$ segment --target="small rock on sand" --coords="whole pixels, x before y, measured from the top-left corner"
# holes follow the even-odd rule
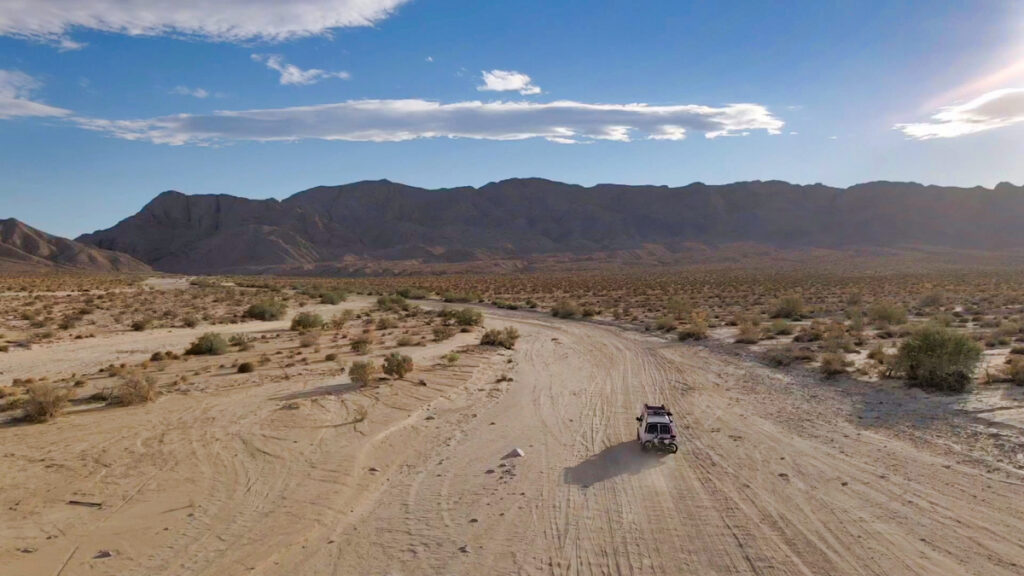
[[[519,448],[515,448],[501,458],[504,460],[515,458],[524,457],[524,452]]]

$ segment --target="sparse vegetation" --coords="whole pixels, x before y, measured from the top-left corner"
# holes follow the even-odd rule
[[[906,378],[909,384],[925,388],[949,392],[962,392],[970,386],[975,368],[981,356],[981,347],[965,335],[934,325],[928,325],[922,327],[909,336],[900,346],[895,361],[895,370]]]
[[[229,348],[229,344],[220,334],[211,332],[203,335],[196,339],[184,353],[188,355],[221,355],[226,353]]]
[[[513,349],[519,337],[518,329],[512,327],[507,327],[503,329],[491,329],[486,331],[481,338],[480,344],[487,346],[497,346],[509,349]]]
[[[319,314],[308,312],[301,312],[294,316],[291,323],[291,330],[298,331],[306,331],[319,329],[324,326],[324,320]]]
[[[383,371],[385,375],[392,376],[397,379],[403,379],[405,375],[412,371],[414,366],[413,361],[411,357],[397,352],[392,352],[385,357],[383,363]]]
[[[34,422],[44,422],[55,418],[67,407],[70,395],[67,390],[48,382],[36,382],[28,385],[27,391],[28,395],[27,399],[24,403],[25,419]]]
[[[375,378],[378,370],[377,365],[370,361],[354,361],[348,371],[351,381],[361,386],[365,386],[372,382]]]
[[[269,299],[251,305],[244,311],[244,317],[257,320],[268,321],[278,320],[282,318],[287,310],[287,305],[277,300]]]
[[[157,398],[158,394],[157,380],[154,376],[144,373],[136,368],[121,375],[121,382],[117,389],[115,396],[116,400],[121,404],[127,406],[151,402]]]

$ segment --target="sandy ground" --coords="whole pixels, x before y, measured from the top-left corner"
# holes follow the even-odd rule
[[[936,421],[910,435],[901,412],[876,410],[887,398],[805,381],[735,357],[603,326],[506,311],[487,311],[487,326],[515,325],[523,335],[515,351],[467,353],[456,367],[428,371],[426,387],[406,380],[355,391],[344,378],[327,381],[262,381],[218,391],[165,396],[152,405],[75,413],[44,425],[0,427],[0,575],[117,575],[702,574],[858,575],[865,574],[1024,574],[1024,483],[1014,472],[986,460],[985,452],[947,440],[956,420]],[[674,456],[643,455],[635,442],[635,417],[644,400],[673,406],[682,436],[681,450]],[[129,339],[105,350],[126,355],[182,345],[192,336],[180,330]],[[80,349],[42,351],[36,361],[54,362],[60,371],[85,368]],[[426,364],[460,341],[417,348],[417,365]],[[1,369],[18,375],[25,356],[11,355]],[[71,499],[103,503],[98,509],[68,504]],[[515,446],[526,452],[523,458],[501,460]],[[91,351],[98,366],[111,361]]]

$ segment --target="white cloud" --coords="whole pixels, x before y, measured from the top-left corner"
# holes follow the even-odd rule
[[[200,99],[204,99],[209,97],[210,93],[206,90],[200,87],[192,88],[186,86],[180,85],[171,90],[175,94],[189,96]]]
[[[466,101],[447,104],[415,99],[399,100],[358,100],[324,105],[260,110],[222,111],[200,115],[183,114],[139,120],[73,119],[83,128],[105,132],[119,138],[174,145],[191,144],[207,145],[235,141],[286,141],[308,139],[387,142],[439,137],[496,140],[518,140],[542,138],[561,143],[607,140],[626,142],[636,139],[682,140],[690,130],[711,138],[759,129],[777,135],[784,124],[763,106],[756,104],[733,104],[717,107],[697,105],[651,106],[643,104],[591,104],[569,101],[547,103]]]
[[[389,16],[404,0],[176,0],[172,2],[163,0],[0,0],[0,34],[51,43],[66,50],[83,47],[68,36],[73,27],[140,36],[180,36],[207,40],[232,42],[253,40],[280,41],[309,36],[329,34],[333,28],[368,26]]]
[[[495,70],[488,71],[482,71],[482,79],[484,84],[476,88],[480,91],[517,91],[523,95],[530,95],[539,94],[541,91],[540,87],[533,85],[530,76],[516,71]]]
[[[348,72],[341,71],[333,72],[316,69],[305,70],[285,62],[281,55],[273,55],[253,54],[251,58],[255,61],[265,63],[268,68],[277,71],[280,75],[279,82],[283,85],[307,85],[316,83],[322,80],[331,78],[348,79],[350,76]]]
[[[0,70],[0,119],[7,119],[17,117],[50,117],[65,116],[71,113],[67,110],[50,106],[29,99],[32,93],[36,91],[41,85],[37,80],[26,74],[16,70]]]
[[[1012,125],[1024,121],[1024,88],[1012,88],[992,91],[963,104],[945,107],[931,117],[930,122],[896,124],[893,128],[901,131],[910,138],[920,140],[936,138],[951,138]]]

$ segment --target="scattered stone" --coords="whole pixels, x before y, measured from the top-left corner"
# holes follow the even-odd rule
[[[381,471],[378,468],[374,467],[370,467],[368,470],[369,472],[374,473]]]
[[[495,472],[495,470],[493,469],[487,469],[485,472],[485,474],[494,474]]]
[[[93,557],[93,559],[102,559],[109,558],[113,556],[112,552],[108,550],[99,550]]]
[[[469,521],[469,523],[477,523],[478,521],[478,519],[476,518],[471,518]]]
[[[468,545],[463,545],[458,548],[458,550],[462,553],[469,553],[469,550]]]
[[[514,449],[501,458],[504,460],[522,457],[526,454],[519,448],[514,448]]]
[[[37,548],[31,547],[23,547],[25,548],[20,548],[19,551],[20,552],[24,554],[29,554],[33,553],[37,551]]]
[[[437,418],[433,415],[427,415],[425,418],[425,420],[434,420]]]

